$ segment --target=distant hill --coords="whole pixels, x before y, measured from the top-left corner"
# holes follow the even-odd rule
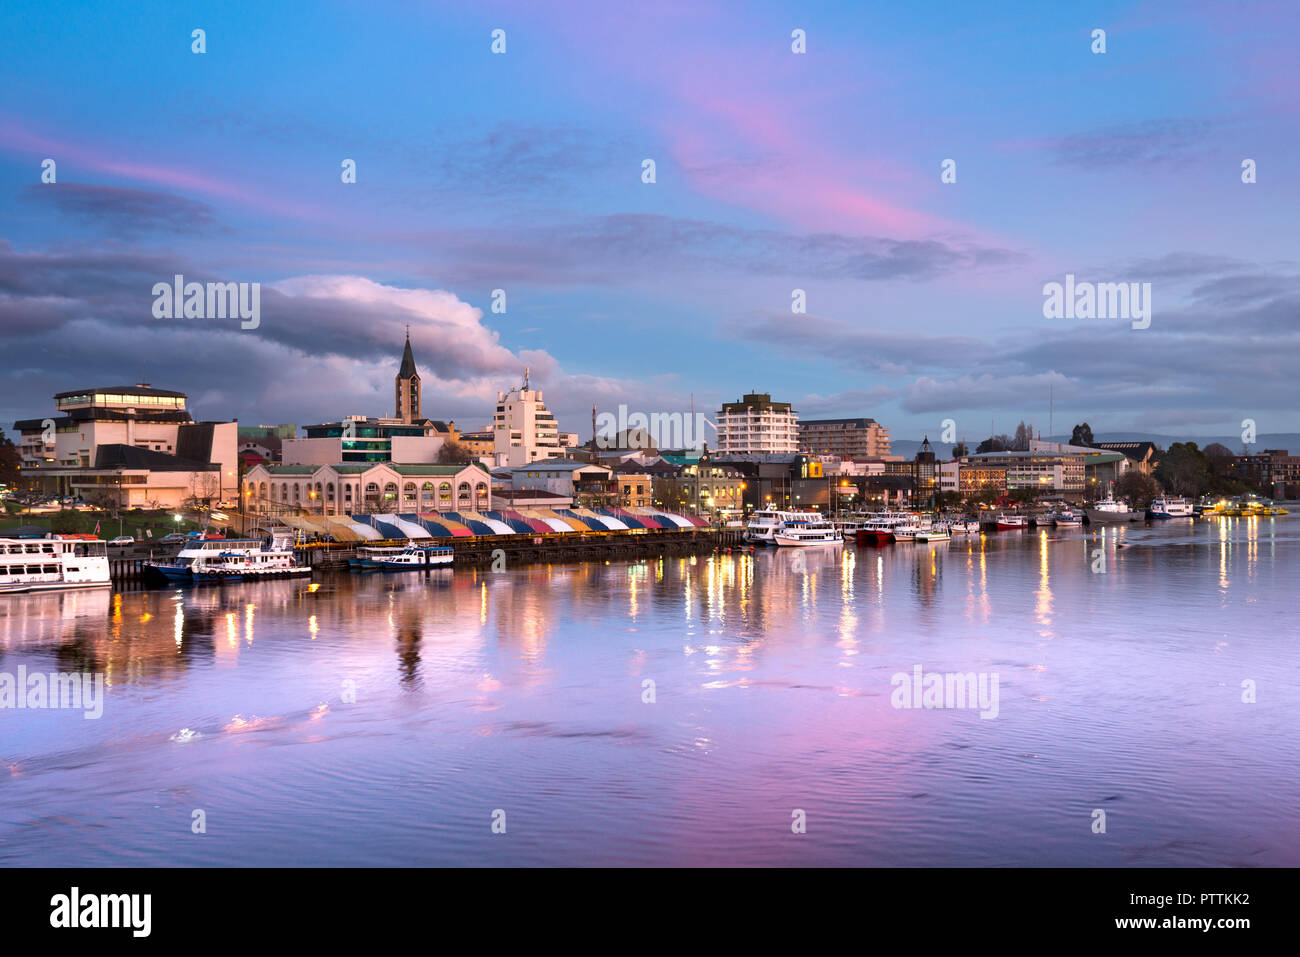
[[[1106,432],[1094,434],[1094,442],[1151,441],[1164,450],[1176,442],[1193,441],[1201,448],[1216,442],[1223,445],[1236,454],[1241,454],[1242,446],[1240,434],[1227,436],[1199,435],[1184,436],[1141,432]],[[1287,449],[1293,454],[1300,454],[1300,433],[1261,433],[1251,447],[1252,452],[1267,449]],[[892,454],[912,460],[920,447],[922,442],[911,440],[896,440],[891,443]],[[931,440],[931,447],[940,459],[951,458],[952,445]],[[1070,433],[1042,437],[1046,441],[1069,442]],[[985,436],[967,441],[972,453]]]

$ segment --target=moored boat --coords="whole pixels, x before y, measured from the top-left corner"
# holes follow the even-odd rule
[[[274,535],[269,546],[262,539],[195,540],[180,551],[175,560],[170,562],[148,561],[141,565],[146,576],[176,583],[193,583],[303,576],[311,573],[310,566],[299,563],[293,551],[293,538],[288,535]]]
[[[1068,508],[1064,508],[1057,511],[1055,515],[1055,527],[1076,527],[1082,525],[1082,517],[1074,509]]]
[[[454,549],[449,546],[418,544],[412,544],[397,550],[397,554],[384,556],[378,559],[377,568],[383,571],[417,570],[426,568],[451,565],[454,558]]]
[[[834,524],[812,513],[793,513],[787,519],[783,520],[773,537],[775,544],[788,547],[838,544],[842,544],[843,539]]]
[[[40,591],[53,591],[110,586],[110,576],[106,543],[98,540],[42,538],[38,539],[0,539],[0,594],[16,594]]]
[[[1127,503],[1122,500],[1116,500],[1109,493],[1106,498],[1097,502],[1095,506],[1084,510],[1089,525],[1124,523],[1135,521],[1141,521],[1145,515],[1143,510],[1130,509]]]
[[[1153,501],[1150,508],[1151,517],[1161,519],[1193,517],[1195,513],[1192,504],[1182,497],[1163,496]]]
[[[1005,530],[1024,529],[1028,527],[1028,518],[1025,514],[1003,512],[997,515],[996,520],[996,526],[998,530]]]

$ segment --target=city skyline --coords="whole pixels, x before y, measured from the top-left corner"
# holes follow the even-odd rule
[[[393,356],[409,323],[429,415],[477,428],[489,420],[496,391],[514,386],[527,365],[564,431],[586,433],[592,405],[662,411],[711,410],[757,388],[809,418],[870,415],[891,428],[896,441],[916,440],[950,418],[968,440],[1055,412],[1056,434],[1085,419],[1102,431],[1232,435],[1250,417],[1261,434],[1300,431],[1287,364],[1297,293],[1293,161],[1300,94],[1288,76],[1286,37],[1297,16],[1281,4],[1251,5],[1247,16],[1199,5],[1109,4],[1066,15],[1025,4],[933,18],[894,10],[848,23],[834,4],[799,11],[658,5],[631,28],[592,3],[539,12],[519,4],[487,4],[472,12],[419,4],[304,21],[272,11],[178,11],[147,4],[137,18],[80,6],[75,17],[19,2],[1,16],[26,38],[0,65],[11,99],[0,111],[0,188],[7,196],[0,240],[0,324],[6,344],[0,427],[37,413],[64,389],[140,381],[187,392],[204,418],[303,423],[352,413],[391,414]],[[155,319],[151,288],[179,274],[197,281],[261,283],[261,322]],[[1152,322],[1043,318],[1044,286],[1070,276],[1097,283],[1151,283]],[[1243,160],[1257,164],[1258,182],[1242,183]],[[204,29],[205,53],[192,53],[191,30]],[[944,160],[955,160],[956,183],[940,182]],[[56,161],[56,182],[41,182],[44,159]],[[807,53],[793,52],[791,31],[804,30]],[[356,183],[341,182],[343,161],[356,162]],[[506,53],[492,53],[494,29],[505,30]],[[643,183],[643,159],[655,160],[655,183]],[[1106,30],[1106,53],[1092,52],[1097,28]],[[790,311],[800,289],[807,313]]]

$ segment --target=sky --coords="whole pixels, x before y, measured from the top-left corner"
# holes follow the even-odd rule
[[[1300,431],[1296,383],[1300,344],[1300,112],[1300,3],[897,3],[521,2],[254,4],[155,2],[62,4],[5,0],[0,20],[0,426],[51,413],[56,391],[142,382],[188,393],[195,418],[309,424],[350,414],[393,415],[395,375],[407,326],[424,382],[423,414],[472,430],[488,424],[497,392],[520,384],[525,366],[564,429],[589,436],[592,411],[709,412],[754,390],[793,404],[802,417],[873,416],[901,439],[935,438],[947,419],[970,441],[1029,422],[1045,434],[1087,420],[1095,432],[1236,433],[1248,417],[1261,433]],[[260,325],[219,318],[155,318],[153,288],[181,273],[187,281],[261,283]],[[1045,285],[1075,281],[1150,284],[1150,326],[1119,318],[1045,318]],[[343,161],[355,161],[356,182],[343,183]]]

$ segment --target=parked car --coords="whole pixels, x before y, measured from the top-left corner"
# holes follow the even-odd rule
[[[107,544],[110,546],[117,546],[124,547],[134,545],[136,540],[131,536],[122,535],[110,539]]]
[[[183,533],[175,532],[162,537],[159,541],[162,543],[184,542],[189,537]]]

